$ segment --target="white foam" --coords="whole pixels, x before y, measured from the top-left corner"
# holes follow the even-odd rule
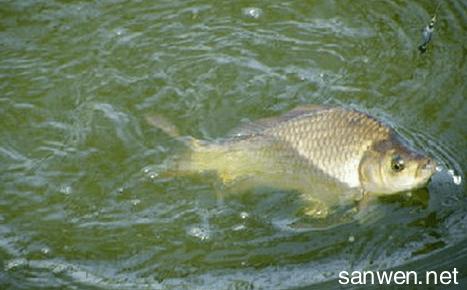
[[[243,14],[248,17],[250,17],[256,19],[257,19],[262,16],[263,12],[260,8],[252,7],[248,7],[243,9],[242,10]]]
[[[243,212],[240,213],[240,218],[242,219],[246,219],[250,216],[249,215],[248,213],[243,211]]]
[[[210,237],[210,231],[206,228],[201,227],[197,226],[192,226],[194,227],[190,227],[187,232],[188,234],[188,235],[192,236],[201,240],[208,240]]]

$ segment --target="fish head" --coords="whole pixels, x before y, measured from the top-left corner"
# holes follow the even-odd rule
[[[377,194],[392,194],[411,190],[425,186],[428,182],[436,170],[436,162],[428,156],[412,148],[399,136],[393,134],[390,138],[376,143],[365,152],[359,167],[359,173],[361,185],[365,191]]]

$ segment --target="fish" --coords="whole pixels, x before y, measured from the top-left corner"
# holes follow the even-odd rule
[[[431,41],[434,30],[434,27],[436,23],[436,14],[435,14],[430,21],[430,23],[422,29],[422,42],[418,47],[418,48],[421,54],[422,53],[426,52],[428,45],[430,42]]]
[[[356,109],[329,105],[302,105],[282,115],[245,123],[234,130],[225,137],[212,141],[199,140],[193,137],[181,137],[173,127],[159,117],[147,117],[148,122],[175,138],[181,140],[188,147],[185,151],[170,158],[165,167],[165,173],[176,176],[214,172],[225,187],[246,190],[257,187],[268,187],[276,189],[298,191],[305,204],[304,214],[313,217],[326,217],[332,208],[362,200],[366,195],[377,196],[393,194],[412,190],[425,186],[435,172],[436,162],[426,154],[416,149],[390,126],[365,112]]]

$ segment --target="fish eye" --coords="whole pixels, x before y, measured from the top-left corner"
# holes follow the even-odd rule
[[[394,157],[391,162],[391,169],[396,172],[400,172],[401,171],[405,168],[404,161],[401,157],[397,155],[397,156]]]

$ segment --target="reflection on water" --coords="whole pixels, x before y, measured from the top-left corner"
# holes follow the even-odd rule
[[[182,286],[206,288],[286,288],[313,285],[319,288],[335,288],[339,270],[405,268],[411,270],[449,270],[466,265],[466,207],[464,173],[466,162],[465,50],[462,41],[465,34],[466,8],[462,1],[442,1],[433,38],[425,54],[419,54],[420,31],[431,17],[435,8],[431,1],[349,1],[328,1],[271,3],[216,1],[114,1],[110,2],[10,1],[0,7],[0,165],[0,288],[14,289],[49,288],[178,288]],[[216,177],[210,175],[185,178],[158,178],[155,168],[181,145],[148,125],[143,117],[156,111],[174,122],[183,134],[209,140],[220,137],[245,120],[277,115],[302,103],[329,103],[362,108],[392,124],[404,137],[433,155],[442,166],[426,190],[381,199],[358,217],[328,225],[311,220],[296,220],[301,206],[298,193],[259,189],[219,199],[215,191]]]

